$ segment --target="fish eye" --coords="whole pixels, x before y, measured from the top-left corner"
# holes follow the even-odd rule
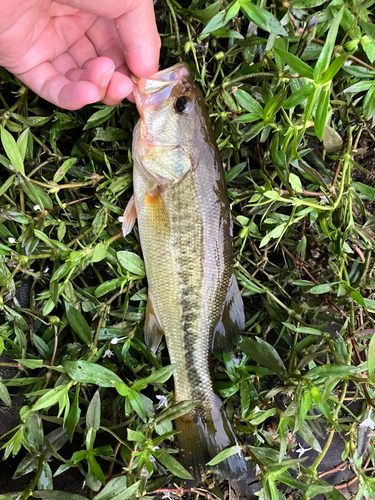
[[[186,96],[180,96],[175,100],[174,104],[174,108],[177,113],[180,114],[188,113],[192,107],[192,101]]]

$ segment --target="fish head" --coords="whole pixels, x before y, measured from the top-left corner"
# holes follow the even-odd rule
[[[153,145],[178,145],[191,138],[194,133],[198,115],[199,115],[203,99],[202,94],[190,76],[186,63],[179,63],[148,78],[140,78],[134,90],[135,99],[142,123],[143,140]]]
[[[134,92],[137,108],[140,115],[139,134],[137,140],[137,154],[144,167],[156,175],[155,169],[160,165],[160,158],[164,158],[165,165],[159,175],[173,181],[182,177],[191,168],[195,158],[194,148],[197,148],[197,141],[203,134],[198,132],[206,129],[205,124],[208,118],[202,94],[190,76],[188,66],[182,62],[147,78],[141,78],[136,82]]]

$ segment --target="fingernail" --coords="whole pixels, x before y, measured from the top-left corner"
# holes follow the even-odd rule
[[[118,96],[117,96],[113,99],[117,102],[120,102],[131,94],[131,91],[128,92],[122,95]]]
[[[106,87],[109,83],[111,79],[114,72],[114,68],[108,72],[101,76],[100,81],[100,86]]]

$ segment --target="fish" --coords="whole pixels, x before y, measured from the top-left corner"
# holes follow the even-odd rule
[[[224,478],[234,480],[246,474],[247,464],[222,403],[215,390],[211,374],[212,352],[230,351],[244,327],[244,305],[233,269],[232,226],[230,208],[222,163],[201,91],[190,76],[186,63],[179,63],[148,78],[140,78],[134,88],[135,99],[140,118],[133,132],[133,195],[126,208],[123,219],[123,235],[130,233],[137,217],[140,240],[148,283],[148,298],[146,307],[144,332],[146,345],[155,353],[164,335],[171,362],[177,366],[174,372],[174,402],[199,401],[195,408],[175,421],[183,464],[197,483],[208,462],[224,449],[235,446],[236,453],[211,468]]]

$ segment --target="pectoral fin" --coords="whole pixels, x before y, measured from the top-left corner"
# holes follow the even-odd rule
[[[146,313],[144,329],[145,342],[147,347],[153,352],[155,353],[161,342],[164,333],[160,326],[156,313],[153,306],[152,301],[151,295],[149,292],[146,308]]]
[[[229,351],[237,341],[244,328],[245,318],[243,301],[239,290],[237,281],[233,273],[232,275],[229,284],[228,290],[221,317],[215,327],[213,339],[213,351],[216,353],[220,353]]]
[[[150,193],[146,193],[145,198],[145,204],[147,215],[149,222],[152,226],[157,227],[161,231],[169,231],[169,222],[168,217],[162,196],[160,192],[161,187],[157,187]]]
[[[125,236],[131,232],[135,223],[135,221],[137,217],[136,207],[135,206],[134,195],[132,195],[127,205],[123,215],[122,230],[124,236]]]

